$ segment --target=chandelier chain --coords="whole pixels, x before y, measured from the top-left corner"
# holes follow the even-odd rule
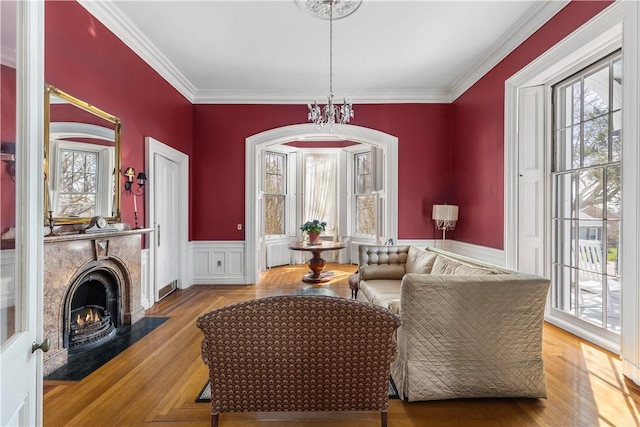
[[[321,128],[329,124],[330,131],[333,132],[333,124],[343,125],[349,123],[350,119],[354,117],[354,113],[352,103],[345,98],[342,104],[335,104],[333,90],[333,13],[334,9],[333,7],[337,0],[321,0],[323,5],[329,4],[329,18],[330,26],[329,49],[329,93],[327,99],[327,104],[321,108],[315,100],[313,104],[308,104],[309,113],[308,114],[308,120],[316,124]],[[309,2],[317,2],[320,0],[306,0]]]
[[[332,84],[332,79],[333,59],[332,61],[333,55],[333,49],[332,51],[333,43],[333,0],[329,0],[329,4],[330,38],[329,37],[330,44],[330,51],[329,49],[330,57],[330,95],[333,95]]]

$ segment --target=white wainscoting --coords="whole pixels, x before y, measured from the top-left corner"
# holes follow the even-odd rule
[[[0,258],[0,308],[5,308],[15,306],[15,249],[6,249],[2,250],[2,254]]]
[[[140,267],[141,289],[141,304],[145,310],[149,308],[154,305],[153,289],[153,285],[150,280],[151,275],[150,272],[151,265],[150,264],[150,249],[143,249],[141,252],[141,263]]]
[[[504,250],[481,246],[463,242],[459,242],[454,240],[447,240],[445,246],[448,251],[467,257],[504,267],[506,266],[506,256]],[[441,245],[435,247],[441,248]]]
[[[189,243],[189,260],[191,260],[188,267],[190,271],[189,277],[192,284],[205,284],[209,285],[232,284],[245,284],[245,262],[244,257],[245,245],[245,241],[193,241]]]
[[[222,285],[233,284],[245,284],[245,264],[244,259],[245,241],[191,241],[189,245],[189,285],[194,284]],[[503,250],[497,249],[451,240],[445,240],[444,245],[446,250],[465,256],[501,266],[505,266],[505,255]],[[372,243],[349,239],[347,249],[338,252],[339,262],[358,264],[358,245]],[[423,240],[400,240],[395,243],[401,245],[415,245],[421,247],[429,246],[442,249],[443,243],[440,239],[427,239]],[[331,257],[327,257],[327,261],[336,262]]]

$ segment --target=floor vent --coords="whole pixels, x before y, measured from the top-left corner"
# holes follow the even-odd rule
[[[159,300],[163,299],[165,297],[175,290],[177,289],[177,280],[174,280],[159,290]]]

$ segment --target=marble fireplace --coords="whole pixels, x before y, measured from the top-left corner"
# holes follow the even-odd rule
[[[44,354],[44,372],[45,376],[67,363],[68,349],[92,345],[109,338],[119,326],[133,324],[144,317],[144,309],[141,304],[141,236],[151,229],[121,230],[113,232],[64,234],[44,237],[44,336],[49,338],[51,343],[50,350]]]

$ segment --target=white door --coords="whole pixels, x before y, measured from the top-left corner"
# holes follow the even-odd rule
[[[3,209],[7,208],[5,202],[8,195],[15,195],[12,206],[1,214],[15,216],[15,244],[13,250],[6,243],[0,252],[0,323],[1,327],[0,356],[0,426],[34,425],[42,423],[42,354],[40,350],[32,351],[32,343],[39,342],[42,329],[42,283],[43,177],[42,172],[44,83],[42,54],[43,50],[44,2],[26,2],[0,1],[0,13],[3,29],[2,50],[3,66],[9,57],[15,58],[16,93],[17,105],[8,105],[3,101],[3,116],[14,108],[17,122],[9,125],[15,129],[15,173],[10,172],[9,164],[2,161],[1,190],[3,197]],[[7,123],[2,121],[4,138]],[[12,73],[10,65],[2,72]],[[7,46],[4,42],[14,42],[13,46]],[[14,33],[16,37],[4,37]],[[3,156],[3,160],[11,160]]]
[[[520,89],[518,96],[518,172],[519,176],[518,189],[518,249],[517,270],[525,272],[545,276],[544,265],[545,260],[544,255],[544,221],[545,215],[544,204],[545,200],[544,193],[544,86],[537,86]]]
[[[177,163],[160,154],[156,153],[153,158],[154,166],[154,192],[153,199],[156,225],[155,246],[155,292],[156,300],[159,300],[178,287],[180,274],[179,265],[176,261],[178,258],[179,224],[181,220],[180,216],[179,179],[180,167]]]
[[[176,288],[181,288],[185,286],[187,279],[185,273],[187,269],[188,252],[189,160],[187,155],[150,137],[145,137],[145,151],[147,175],[149,179],[147,183],[146,212],[146,224],[155,228],[155,232],[149,234],[150,263],[150,278],[153,288],[150,292],[154,294],[157,301]]]

